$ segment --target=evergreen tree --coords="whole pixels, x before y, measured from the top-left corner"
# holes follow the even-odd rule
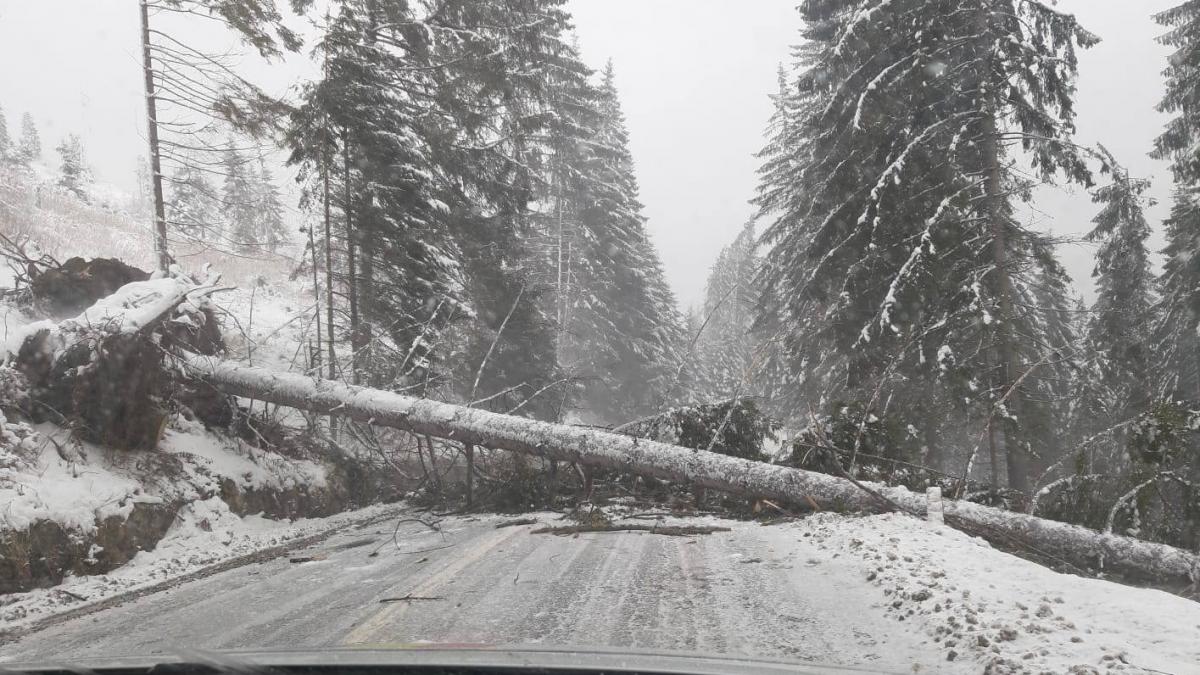
[[[206,172],[190,163],[181,163],[167,182],[169,189],[169,195],[166,205],[166,217],[170,226],[190,238],[206,241],[214,240],[220,233],[223,207],[223,201],[207,176]]]
[[[7,120],[1,108],[0,110],[0,165],[5,164],[12,160],[14,151],[8,129]]]
[[[661,264],[645,229],[624,121],[610,63],[598,88],[577,77],[556,83],[555,123],[550,135],[545,201],[553,206],[543,219],[553,275],[559,328],[559,360],[571,371],[587,377],[582,397],[583,407],[598,420],[617,423],[658,410],[683,393],[676,381],[684,341],[683,322],[662,272]]]
[[[1163,252],[1165,259],[1163,272],[1159,280],[1160,299],[1153,334],[1154,370],[1159,395],[1184,401],[1200,400],[1200,340],[1197,336],[1197,328],[1200,323],[1200,295],[1195,290],[1200,287],[1200,239],[1200,207],[1197,203],[1198,188],[1181,186],[1176,189],[1171,214],[1165,224],[1167,245]]]
[[[1088,332],[1090,345],[1098,359],[1105,393],[1107,418],[1119,421],[1148,409],[1153,393],[1150,372],[1150,347],[1146,329],[1154,324],[1153,299],[1153,279],[1146,243],[1150,232],[1143,208],[1148,181],[1134,179],[1104,151],[1111,169],[1112,182],[1094,192],[1093,201],[1103,206],[1087,239],[1100,242],[1094,274],[1098,294]]]
[[[767,148],[760,207],[775,218],[763,234],[770,246],[764,267],[765,300],[760,325],[789,329],[790,352],[803,360],[814,345],[831,344],[837,357],[830,363],[799,363],[827,389],[827,401],[843,395],[866,402],[897,401],[914,409],[936,399],[937,387],[951,387],[989,430],[990,445],[1003,452],[1010,487],[1028,490],[1032,461],[1056,448],[1056,438],[1037,435],[1035,428],[1055,429],[1034,419],[1049,412],[1036,393],[1058,381],[1067,365],[1053,355],[1058,343],[1066,280],[1047,239],[1016,222],[1013,198],[1028,193],[1031,184],[1009,156],[1010,145],[1019,144],[1040,180],[1058,174],[1085,185],[1091,176],[1072,143],[1075,48],[1096,42],[1072,17],[1034,0],[899,0],[862,10],[851,0],[811,0],[801,5],[809,45],[800,53],[803,71],[787,105],[789,119]]]
[[[16,150],[16,157],[18,162],[27,167],[34,161],[41,158],[42,152],[40,137],[35,123],[30,113],[25,113],[22,118],[21,133]]]
[[[1200,298],[1195,291],[1200,285],[1200,211],[1196,199],[1200,183],[1200,86],[1196,77],[1200,63],[1200,1],[1190,0],[1155,16],[1157,22],[1170,30],[1159,41],[1177,50],[1171,55],[1166,72],[1166,90],[1158,110],[1174,115],[1163,134],[1156,139],[1154,157],[1170,160],[1175,182],[1174,204],[1166,226],[1167,245],[1164,251],[1166,261],[1159,281],[1160,301],[1154,334],[1155,372],[1160,394],[1184,400],[1200,400],[1200,361],[1197,331],[1200,326]]]
[[[82,144],[78,136],[71,134],[60,143],[56,150],[60,157],[60,176],[58,184],[85,202],[89,200],[85,189],[92,181],[92,174],[84,158]]]
[[[244,251],[251,251],[257,242],[257,229],[259,200],[252,168],[244,154],[230,142],[224,154],[222,171],[223,177],[221,204],[225,221],[225,239],[233,246]]]
[[[465,397],[491,399],[480,405],[549,419],[559,417],[570,403],[571,391],[556,358],[555,322],[552,316],[553,286],[544,283],[543,253],[538,247],[538,221],[531,208],[540,182],[541,141],[551,120],[547,113],[553,81],[579,77],[588,72],[566,40],[568,18],[559,0],[524,0],[520,2],[450,2],[451,11],[444,14],[447,21],[473,27],[474,41],[443,43],[441,61],[453,59],[475,65],[464,72],[438,71],[434,75],[447,101],[469,102],[470,115],[457,111],[454,142],[437,145],[440,161],[468,190],[457,209],[475,214],[450,221],[460,248],[469,301],[475,316],[463,326],[471,337],[461,374],[455,377]],[[494,398],[494,392],[511,392]]]
[[[1165,130],[1155,141],[1154,158],[1169,159],[1176,182],[1181,186],[1192,185],[1200,179],[1200,83],[1195,76],[1200,66],[1200,0],[1187,0],[1175,7],[1156,15],[1155,20],[1169,31],[1158,40],[1176,51],[1169,57],[1169,66],[1164,72],[1166,79],[1166,91],[1157,109],[1173,115]]]
[[[287,235],[282,202],[279,189],[274,180],[273,174],[260,157],[259,169],[256,176],[257,180],[255,218],[253,231],[254,243],[259,247],[273,253],[286,241]]]
[[[751,331],[757,295],[755,288],[758,263],[754,228],[751,224],[746,226],[735,240],[721,251],[707,281],[701,321],[704,325],[697,339],[696,368],[698,375],[694,382],[699,391],[709,402],[760,393],[762,353]]]
[[[346,0],[331,4],[331,18],[317,49],[325,72],[305,90],[304,104],[293,114],[292,159],[312,176],[335,166],[345,263],[343,277],[349,301],[356,368],[378,381],[434,386],[450,383],[463,395],[491,395],[502,380],[530,394],[556,378],[554,360],[522,353],[513,344],[542,344],[551,326],[540,313],[539,290],[527,281],[529,210],[536,160],[533,141],[545,124],[543,83],[556,72],[578,67],[562,41],[568,20],[559,0],[484,1],[452,0],[432,11],[423,5],[380,0]],[[464,365],[452,374],[438,368],[441,359],[456,348]],[[381,333],[401,357],[384,363],[376,335]],[[452,341],[444,329],[463,323],[464,340]],[[499,397],[488,400],[498,408],[507,402]],[[487,360],[481,376],[475,367]]]

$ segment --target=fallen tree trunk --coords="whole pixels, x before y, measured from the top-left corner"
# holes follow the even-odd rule
[[[857,484],[838,477],[670,445],[594,429],[554,424],[312,378],[240,365],[206,356],[188,355],[179,357],[179,365],[186,374],[205,381],[224,392],[324,414],[334,413],[364,422],[469,444],[539,456],[543,458],[679,481],[736,494],[801,504],[811,500],[837,508],[872,511],[886,510],[889,502],[912,513],[924,514],[926,498],[901,488],[872,484]],[[948,521],[961,521],[970,531],[991,539],[1018,542],[1077,567],[1108,570],[1130,578],[1175,584],[1196,582],[1200,575],[1200,556],[1180,549],[966,502],[947,501],[944,508]]]

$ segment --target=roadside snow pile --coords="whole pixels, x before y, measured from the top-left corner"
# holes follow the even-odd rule
[[[221,478],[230,478],[241,488],[261,489],[322,488],[327,486],[327,475],[323,466],[313,461],[285,457],[228,439],[216,437],[208,433],[199,422],[176,417],[171,428],[166,430],[159,446],[159,451],[172,454],[182,459],[187,483],[206,492],[219,490]]]
[[[136,503],[189,502],[219,492],[221,479],[232,479],[239,487],[285,489],[303,486],[317,488],[327,485],[325,469],[315,462],[279,457],[209,433],[198,425],[176,417],[176,429],[167,431],[161,450],[179,459],[179,466],[169,467],[160,454],[125,453],[106,449],[72,438],[69,432],[49,424],[34,425],[38,438],[29,461],[0,468],[0,532],[25,530],[37,521],[48,520],[83,534],[93,532],[100,521],[112,516],[127,517]]]
[[[41,520],[54,521],[69,529],[85,533],[94,531],[98,522],[111,516],[127,516],[136,501],[143,500],[161,501],[158,497],[151,498],[144,494],[141,484],[127,473],[104,466],[103,454],[91,444],[62,442],[63,432],[49,425],[22,425],[15,426],[33,431],[21,440],[20,460],[0,469],[0,532],[22,530]]]
[[[323,518],[276,521],[256,516],[238,517],[218,496],[186,505],[179,513],[175,522],[153,551],[141,551],[131,561],[107,574],[67,577],[61,585],[19,594],[0,595],[0,631],[11,629],[59,612],[174,579],[213,564],[332,530],[386,517],[403,507],[396,505],[376,505]]]
[[[991,548],[987,543],[958,531],[898,514],[853,518],[822,513],[785,528],[770,528],[787,538],[802,530],[802,537],[836,556],[840,565],[855,564],[865,581],[879,587],[882,610],[896,622],[897,630],[921,631],[944,651],[947,672],[978,672],[982,665],[990,675],[1009,673],[1200,673],[1200,604],[1162,591],[1133,588],[1109,582],[1066,575]]]
[[[27,335],[35,331],[27,328],[36,321],[19,308],[9,303],[0,301],[0,363],[5,360],[11,355],[15,355]],[[44,327],[49,328],[53,322],[43,321]],[[0,283],[0,289],[5,287]]]

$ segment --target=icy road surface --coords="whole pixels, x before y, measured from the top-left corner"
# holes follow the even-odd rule
[[[532,534],[538,526],[564,524],[556,514],[541,514],[539,524],[497,528],[505,517],[446,517],[436,533],[410,518],[429,516],[408,512],[382,522],[376,510],[372,525],[340,515],[348,524],[328,539],[274,558],[211,574],[89,614],[56,621],[17,638],[0,636],[0,661],[39,661],[92,656],[148,656],[186,650],[283,649],[428,644],[580,646],[712,653],[863,667],[882,672],[973,673],[1078,673],[1200,673],[1200,603],[1162,592],[1060,574],[996,550],[960,532],[901,515],[853,517],[824,514],[777,525],[699,519],[673,523],[728,526],[732,531],[684,537],[637,532],[570,535]]]
[[[393,546],[391,523],[347,531],[310,548],[201,579],[109,609],[54,625],[0,648],[5,660],[54,660],[69,657],[166,654],[177,648],[206,650],[437,643],[579,645],[697,651],[851,664],[909,672],[914,664],[934,658],[919,636],[906,633],[901,625],[880,625],[875,612],[855,611],[882,601],[876,588],[823,572],[823,565],[770,545],[758,525],[731,523],[735,531],[685,537],[637,533],[598,533],[567,537],[530,533],[536,526],[494,527],[502,518],[444,519],[441,536],[412,521],[399,526],[404,550],[440,549],[409,556]],[[434,599],[386,601],[407,596]],[[376,543],[345,548],[368,538]],[[368,556],[380,544],[386,544],[375,557]]]

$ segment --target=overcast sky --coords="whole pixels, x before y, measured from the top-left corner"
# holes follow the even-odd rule
[[[684,305],[698,301],[711,262],[751,216],[758,148],[771,107],[768,97],[776,88],[775,65],[788,59],[800,26],[794,0],[569,0],[584,56],[596,68],[612,57],[628,123],[645,212],[672,283]],[[22,112],[31,112],[40,127],[47,156],[65,133],[78,133],[84,138],[89,159],[102,180],[132,188],[135,163],[144,150],[136,0],[0,0],[0,105],[15,136]],[[1164,202],[1151,212],[1153,226],[1160,230],[1171,186],[1165,167],[1145,156],[1165,119],[1153,110],[1161,92],[1167,51],[1153,41],[1161,31],[1149,17],[1179,0],[1061,0],[1059,8],[1073,13],[1105,42],[1081,56],[1079,140],[1084,143],[1104,142],[1135,174],[1155,180],[1154,193]],[[1036,225],[1067,235],[1085,232],[1095,211],[1086,193],[1050,189],[1039,197]],[[1090,294],[1091,247],[1065,246],[1062,254],[1081,291]],[[252,57],[244,64],[276,93],[282,93],[295,78],[295,68],[269,70]],[[1155,248],[1161,244],[1161,232],[1156,231]]]

